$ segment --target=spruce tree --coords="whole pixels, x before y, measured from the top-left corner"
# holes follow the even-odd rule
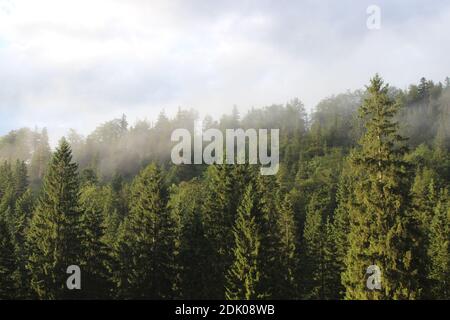
[[[16,290],[15,298],[22,298],[26,296],[27,284],[25,283],[26,273],[24,266],[26,259],[24,240],[24,229],[28,223],[28,218],[31,214],[30,207],[26,208],[28,212],[23,212],[24,207],[23,203],[32,201],[30,194],[27,190],[27,170],[25,164],[19,160],[12,168],[9,163],[5,163],[2,167],[1,172],[3,180],[2,185],[2,195],[0,198],[0,215],[8,232],[8,238],[14,248],[14,264],[16,268],[9,277],[15,282]],[[29,194],[22,199],[26,192]]]
[[[119,296],[123,298],[154,299],[170,298],[172,294],[172,285],[175,276],[173,263],[174,253],[174,224],[166,207],[166,197],[163,185],[163,177],[156,165],[150,164],[134,180],[131,192],[131,206],[129,215],[125,219],[119,233],[116,254],[120,268],[115,276]]]
[[[255,196],[258,200],[256,205],[259,213],[256,217],[256,223],[259,229],[261,246],[260,245],[259,263],[259,267],[261,274],[258,291],[262,295],[266,298],[281,299],[285,294],[286,288],[279,286],[285,279],[286,274],[279,271],[283,269],[282,265],[283,261],[281,257],[281,251],[287,249],[283,254],[290,255],[292,248],[288,248],[282,246],[281,235],[279,227],[282,218],[280,215],[279,185],[275,176],[261,176],[257,170],[250,172],[250,180],[255,186]]]
[[[15,253],[11,235],[3,216],[0,216],[0,300],[5,299],[13,299],[17,297],[17,289],[16,282],[13,275],[16,269],[15,260]]]
[[[28,171],[25,162],[17,160],[14,169],[13,174],[15,194],[16,199],[17,199],[23,195],[27,190],[28,186]]]
[[[78,206],[79,188],[76,164],[72,162],[72,153],[68,144],[64,138],[60,143],[52,159],[45,178],[43,189],[27,233],[27,242],[30,254],[27,267],[31,275],[31,287],[40,299],[54,299],[69,298],[74,296],[74,292],[69,291],[66,286],[67,274],[67,268],[72,265],[80,265],[81,261],[78,232],[79,210]]]
[[[30,287],[30,282],[31,280],[30,275],[26,267],[29,254],[26,243],[26,237],[30,223],[35,204],[34,197],[30,189],[28,189],[16,202],[14,216],[15,216],[13,228],[13,239],[15,250],[16,264],[17,268],[15,276],[18,284],[18,295],[22,298],[28,298],[32,296],[32,291]]]
[[[430,260],[428,275],[431,282],[431,290],[430,298],[437,299],[441,299],[445,300],[450,298],[450,201],[449,192],[446,190],[441,193],[435,209],[435,214],[431,223],[429,235],[430,242],[428,250],[429,262]]]
[[[298,252],[299,246],[298,241],[298,233],[295,220],[292,201],[289,194],[288,194],[279,206],[278,224],[278,228],[280,243],[280,249],[279,256],[281,269],[279,270],[280,280],[278,283],[274,283],[273,285],[278,287],[276,298],[285,299],[294,299],[298,298],[298,267],[299,261]]]
[[[30,167],[30,175],[33,186],[37,186],[41,182],[44,177],[49,162],[51,158],[51,150],[49,144],[47,129],[44,128],[41,133],[35,132],[34,135],[34,148],[31,160]]]
[[[14,189],[14,185],[12,185],[5,190],[3,195],[0,200],[0,214],[4,219],[8,229],[10,233],[12,233],[14,228],[14,222],[15,218],[14,214],[14,210],[16,199]]]
[[[258,290],[258,284],[260,280],[260,272],[258,262],[258,257],[260,253],[260,237],[256,220],[257,208],[254,197],[252,185],[248,185],[238,210],[235,225],[233,229],[233,233],[235,241],[234,250],[234,260],[227,274],[226,289],[226,298],[230,300],[250,300],[259,299],[264,297]]]
[[[353,182],[351,174],[345,168],[340,178],[337,194],[337,199],[338,205],[334,213],[332,230],[335,249],[334,255],[337,266],[336,267],[336,273],[339,273],[339,280],[342,274],[345,270],[345,258],[349,247],[348,236],[350,230],[349,217],[349,209],[351,208],[351,204],[353,200],[353,195],[352,188]],[[345,293],[345,289],[340,280],[337,289],[339,299],[343,297]]]
[[[182,182],[180,185],[171,187],[171,193],[168,205],[171,215],[176,223],[176,257],[177,277],[175,287],[177,297],[185,299],[208,299],[208,283],[207,270],[205,262],[209,259],[208,255],[210,248],[205,235],[205,228],[203,218],[201,211],[202,197],[202,185],[196,178],[188,182]]]
[[[411,189],[412,207],[412,217],[415,222],[417,233],[417,239],[419,243],[418,252],[419,259],[417,261],[418,276],[422,290],[422,298],[430,297],[430,284],[427,275],[427,269],[430,263],[427,253],[429,242],[429,235],[431,222],[433,218],[438,196],[435,183],[436,175],[434,171],[427,168],[418,168],[415,179]]]
[[[305,229],[303,233],[302,259],[301,264],[302,280],[303,298],[308,299],[336,299],[337,293],[336,282],[339,282],[339,272],[336,266],[335,257],[335,246],[331,224],[329,218],[326,214],[326,209],[328,206],[329,199],[325,198],[319,193],[314,193],[308,206],[305,225]]]
[[[14,223],[14,208],[16,199],[16,186],[13,173],[13,170],[9,162],[4,162],[0,169],[0,214],[3,218],[9,231],[12,232],[12,227]]]
[[[81,212],[80,223],[80,237],[82,252],[82,262],[81,267],[83,271],[84,286],[82,294],[84,298],[107,298],[110,292],[111,287],[110,282],[110,277],[108,269],[110,256],[109,248],[104,240],[104,234],[105,230],[104,221],[104,197],[100,188],[92,184],[87,184],[81,189],[80,196],[80,208]]]
[[[14,186],[13,175],[11,165],[9,162],[4,161],[0,166],[0,201],[4,195],[7,191],[9,189],[13,188]]]
[[[124,219],[128,212],[128,206],[126,197],[120,189],[120,192],[116,192],[111,185],[106,185],[108,186],[103,187],[102,193],[104,194],[104,201],[103,205],[104,217],[104,225],[105,229],[104,233],[104,240],[107,245],[111,248],[116,244],[117,240],[117,235],[121,225]]]
[[[352,202],[349,209],[350,228],[349,239],[349,249],[345,260],[346,270],[343,275],[343,283],[346,289],[346,299],[412,299],[420,297],[417,285],[416,255],[417,243],[416,234],[412,227],[412,219],[408,209],[409,197],[408,165],[402,158],[406,149],[403,144],[404,140],[398,133],[398,125],[393,119],[399,107],[388,95],[388,87],[377,74],[368,88],[368,96],[360,109],[361,116],[365,122],[366,131],[360,141],[360,147],[351,156],[352,166],[355,176],[355,183]],[[372,265],[377,265],[381,272],[381,290],[371,290],[366,287],[366,269]]]
[[[342,289],[341,280],[341,266],[339,258],[337,254],[338,250],[337,248],[336,235],[333,223],[331,221],[330,217],[327,217],[325,222],[323,231],[324,235],[323,253],[324,259],[324,266],[323,277],[324,279],[323,296],[324,299],[333,300],[338,300],[341,296]]]
[[[202,206],[202,214],[204,218],[205,232],[206,238],[210,245],[209,259],[207,260],[208,292],[209,299],[225,299],[225,276],[233,261],[233,254],[232,250],[234,243],[232,230],[235,220],[236,211],[235,210],[236,203],[239,203],[239,197],[236,198],[232,191],[234,187],[232,173],[230,165],[210,165],[206,172],[204,189],[204,200]],[[236,187],[235,192],[242,190]]]

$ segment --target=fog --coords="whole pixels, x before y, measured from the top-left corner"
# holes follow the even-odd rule
[[[237,104],[242,114],[254,107],[285,103],[293,97],[299,97],[310,113],[323,97],[361,88],[376,71],[402,90],[422,76],[441,81],[450,69],[450,61],[447,56],[450,48],[450,4],[446,1],[397,1],[377,1],[381,11],[381,29],[369,30],[366,25],[367,15],[366,10],[372,1],[282,1],[229,1],[213,4],[207,1],[119,1],[63,1],[0,0],[0,135],[21,127],[48,127],[52,147],[72,128],[86,136],[100,124],[126,113],[131,124],[140,119],[155,120],[162,109],[170,117],[174,117],[179,107],[184,109],[195,108],[202,118],[208,113],[217,119]]]

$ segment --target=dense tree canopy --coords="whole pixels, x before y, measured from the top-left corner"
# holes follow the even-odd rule
[[[142,120],[129,125],[126,116],[104,123],[85,138],[72,130],[52,154],[46,129],[18,129],[0,138],[0,299],[65,299],[70,298],[173,299],[450,299],[450,152],[450,86],[425,79],[403,91],[389,86],[377,75],[365,90],[345,93],[323,99],[312,114],[307,114],[300,100],[294,99],[284,105],[273,105],[240,114],[237,108],[217,121],[207,116],[202,123],[204,128],[280,129],[280,169],[275,176],[260,176],[258,165],[173,165],[170,160],[172,131],[177,128],[192,129],[198,114],[192,110],[181,110],[171,119],[162,112],[154,123]],[[69,290],[66,285],[70,265],[80,266],[82,290]],[[368,288],[369,266],[377,266],[381,273],[381,289]]]

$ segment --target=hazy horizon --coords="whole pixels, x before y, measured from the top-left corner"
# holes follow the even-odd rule
[[[445,57],[450,48],[450,37],[447,31],[450,25],[450,4],[443,1],[361,1],[357,4],[347,1],[323,1],[319,3],[312,1],[231,1],[219,4],[202,1],[145,2],[141,1],[54,1],[0,0],[0,119],[0,135],[21,127],[47,127],[53,144],[71,128],[88,135],[98,124],[126,114],[131,124],[138,119],[154,120],[163,109],[171,117],[178,108],[198,110],[202,116],[208,114],[217,118],[236,105],[243,114],[250,108],[284,103],[298,96],[309,112],[323,99],[331,95],[362,88],[377,71],[392,85],[404,89],[423,76],[436,82],[444,80],[450,69],[450,60]],[[379,5],[381,12],[381,29],[369,30],[366,25],[368,5]]]

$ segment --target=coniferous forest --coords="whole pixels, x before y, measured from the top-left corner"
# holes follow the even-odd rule
[[[376,74],[366,88],[329,97],[323,100],[308,115],[300,99],[295,99],[285,104],[252,109],[241,115],[237,108],[217,120],[210,117],[202,119],[204,128],[230,129],[235,128],[280,129],[280,169],[276,175],[261,176],[257,165],[174,165],[171,161],[171,132],[177,128],[191,128],[199,117],[195,110],[179,110],[175,117],[169,118],[162,112],[154,122],[143,120],[130,124],[125,116],[102,124],[86,138],[72,130],[52,151],[46,129],[18,129],[0,137],[0,299],[450,299],[450,79],[437,83],[423,78],[405,90],[389,86]],[[67,267],[76,264],[81,270],[81,290],[67,290]],[[380,288],[369,291],[367,267],[376,265],[382,274]]]

